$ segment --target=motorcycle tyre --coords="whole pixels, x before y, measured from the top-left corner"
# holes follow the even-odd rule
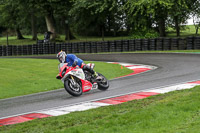
[[[71,95],[77,97],[81,95],[82,95],[83,91],[82,93],[82,88],[80,88],[80,91],[78,93],[72,90],[69,85],[69,80],[65,80],[64,85],[65,90]]]
[[[98,86],[98,89],[101,90],[107,90],[109,87],[109,82],[106,78],[106,77],[99,73],[97,74],[100,76],[101,76],[106,79],[107,84],[105,85],[104,85],[99,82],[97,82]]]

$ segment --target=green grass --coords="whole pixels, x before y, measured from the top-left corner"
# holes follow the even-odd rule
[[[61,81],[60,81],[55,78],[58,73],[58,60],[40,59],[7,59],[0,58],[0,75],[1,73],[0,80],[0,99],[1,99],[18,96],[29,94],[46,91],[62,88],[64,87]],[[110,64],[102,62],[95,62],[95,69],[96,71],[101,73],[107,77],[108,79],[112,79],[119,76],[128,74],[133,71],[131,70],[126,68],[122,69],[119,65],[115,64]]]
[[[31,36],[23,36],[27,39],[20,39],[20,40],[15,37],[17,36],[10,36],[8,39],[9,39],[8,44],[11,45],[27,45],[36,44],[36,41],[31,39]],[[0,45],[7,45],[7,39],[6,37],[0,37]]]
[[[188,90],[177,91],[155,96],[140,100],[136,100],[125,103],[118,105],[104,107],[93,109],[87,111],[75,112],[69,114],[56,117],[52,117],[40,119],[35,120],[15,125],[5,126],[0,127],[0,132],[5,133],[11,133],[9,132],[18,133],[26,132],[29,133],[41,133],[45,132],[52,133],[83,133],[81,132],[88,133],[117,133],[115,132],[124,133],[188,133],[199,133],[200,125],[200,96],[200,87],[195,87],[195,88]]]

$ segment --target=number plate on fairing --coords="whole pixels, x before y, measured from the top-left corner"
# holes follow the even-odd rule
[[[92,88],[93,89],[97,89],[98,88],[98,84],[97,83],[93,83]]]

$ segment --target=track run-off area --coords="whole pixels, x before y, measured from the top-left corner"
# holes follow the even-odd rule
[[[18,97],[0,100],[0,119],[4,119],[17,116],[24,115],[36,112],[40,113],[44,110],[49,110],[60,107],[67,107],[75,105],[79,105],[83,103],[89,103],[96,101],[100,101],[102,102],[97,102],[99,106],[105,106],[109,104],[118,104],[119,100],[114,99],[114,97],[120,97],[128,101],[134,99],[131,95],[136,95],[139,97],[146,97],[157,94],[162,93],[164,91],[160,88],[168,88],[171,90],[177,90],[183,88],[191,88],[191,87],[199,84],[199,82],[192,82],[200,80],[200,54],[173,53],[127,53],[119,54],[92,54],[92,56],[88,54],[80,55],[76,55],[84,60],[93,61],[116,62],[124,62],[126,67],[134,68],[135,72],[140,71],[138,73],[133,73],[127,76],[114,79],[110,81],[110,88],[106,91],[92,90],[91,92],[85,93],[79,97],[73,97],[68,94],[64,89],[60,89],[48,92],[41,93]],[[38,56],[33,58],[55,58],[55,56]],[[47,114],[39,117],[44,117],[53,116],[46,113]],[[164,92],[167,92],[170,90],[165,90]],[[109,103],[110,101],[114,101],[113,103]],[[97,107],[97,105],[93,105],[93,107]],[[127,100],[126,97],[130,98]],[[104,99],[108,99],[107,101]],[[83,106],[79,106],[79,108]],[[30,117],[30,115],[26,117]],[[144,92],[146,93],[139,93]]]

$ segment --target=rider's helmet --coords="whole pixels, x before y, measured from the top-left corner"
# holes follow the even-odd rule
[[[57,55],[57,57],[60,63],[64,63],[65,61],[66,53],[65,52],[61,50]]]

